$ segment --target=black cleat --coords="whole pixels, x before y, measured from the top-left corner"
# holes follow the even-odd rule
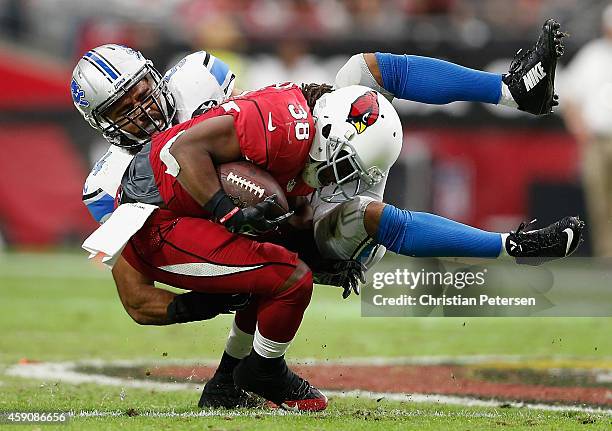
[[[522,49],[517,52],[511,64],[508,74],[503,76],[503,81],[508,87],[514,99],[518,105],[518,109],[537,115],[551,114],[553,107],[558,105],[558,98],[554,90],[555,74],[557,59],[562,56],[564,49],[562,38],[568,35],[559,30],[560,24],[552,18],[544,23],[540,36],[534,46],[523,54]]]
[[[320,411],[325,409],[329,403],[327,397],[307,381],[296,374],[288,368],[284,359],[279,362],[279,366],[264,373],[255,366],[249,355],[234,369],[234,378],[236,385],[245,390],[256,394],[266,399],[282,409],[294,411]]]
[[[586,224],[577,217],[566,217],[542,229],[527,231],[526,230],[535,220],[529,223],[521,223],[517,231],[510,232],[506,240],[505,247],[508,254],[516,258],[516,263],[523,264],[538,265],[545,262],[569,256],[577,249],[582,240],[582,231]]]
[[[216,372],[212,379],[207,382],[202,392],[198,405],[201,408],[224,408],[228,409],[241,408],[256,407],[262,404],[257,398],[249,394],[235,385],[232,374]]]

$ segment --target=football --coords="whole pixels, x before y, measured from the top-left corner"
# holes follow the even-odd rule
[[[269,173],[249,162],[245,161],[222,164],[216,167],[222,188],[232,199],[236,205],[241,208],[254,205],[275,194],[277,197],[276,202],[283,208],[285,212],[288,211],[288,205],[286,197],[283,190],[273,177]]]

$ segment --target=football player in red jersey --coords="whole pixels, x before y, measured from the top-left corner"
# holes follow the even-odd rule
[[[232,233],[248,230],[263,231],[269,227],[258,224],[266,218],[251,217],[247,209],[238,209],[221,188],[213,164],[246,159],[266,169],[291,196],[306,196],[314,190],[302,177],[316,134],[311,110],[301,88],[292,84],[267,87],[232,99],[191,120],[156,135],[134,159],[122,184],[121,200],[155,203],[161,207],[130,240],[122,255],[132,267],[155,280],[207,293],[248,293],[255,296],[247,309],[238,311],[235,324],[240,331],[254,335],[253,350],[235,369],[234,378],[239,387],[256,393],[280,405],[314,410],[326,407],[325,396],[287,369],[283,356],[298,328],[312,291],[312,276],[309,268],[300,261],[295,253],[274,244],[258,242]],[[397,158],[401,144],[401,124],[395,111],[385,98],[381,102],[388,119],[376,123],[394,141],[393,151],[378,151],[378,161],[387,169]],[[155,187],[142,187],[138,180],[148,171],[152,172]],[[364,119],[356,118],[354,124],[346,124],[352,129]],[[202,218],[213,218],[218,224]],[[315,172],[321,178],[326,175]]]
[[[121,202],[152,202],[163,208],[156,211],[130,240],[122,255],[129,265],[152,279],[188,289],[210,293],[248,293],[255,296],[250,305],[236,314],[236,332],[254,334],[253,349],[235,368],[234,377],[237,386],[261,395],[277,404],[309,410],[325,408],[325,396],[287,369],[283,356],[298,327],[312,291],[312,276],[309,268],[300,261],[295,253],[277,245],[258,242],[231,232],[262,231],[270,226],[260,226],[261,219],[248,213],[254,208],[238,209],[221,188],[213,164],[247,159],[269,171],[290,196],[305,196],[314,190],[303,177],[316,137],[313,117],[305,93],[313,104],[312,90],[324,94],[319,88],[304,89],[292,84],[267,87],[232,99],[198,117],[156,135],[134,159],[122,183]],[[360,104],[356,103],[356,113],[352,122],[343,121],[347,127],[345,136],[356,135],[369,127],[372,134],[378,130],[381,147],[371,161],[378,164],[363,172],[363,181],[375,184],[398,156],[402,138],[400,118],[384,97],[379,105],[381,119],[373,126],[374,112],[359,113]],[[335,172],[331,165],[326,168],[318,167],[313,173],[318,180],[343,184],[337,175],[351,177],[358,171]],[[345,161],[350,169],[357,162],[355,152],[345,155],[338,153],[337,161]],[[346,91],[360,95],[362,87],[337,91],[337,96]],[[155,184],[140,182],[150,170]],[[387,135],[389,143],[382,139],[382,133]],[[216,223],[201,217],[213,218]],[[362,151],[360,159],[367,159]]]

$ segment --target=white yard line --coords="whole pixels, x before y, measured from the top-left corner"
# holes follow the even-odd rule
[[[568,362],[576,361],[576,363],[593,361],[612,362],[612,357],[601,357],[595,358],[561,355],[452,355],[434,355],[428,356],[380,357],[355,357],[326,359],[314,358],[287,359],[293,365],[304,365],[357,366],[361,365],[366,366],[423,365],[440,365],[444,364],[457,365],[473,365],[491,363],[504,363],[517,364],[543,360],[553,362],[557,361]],[[171,366],[175,365],[198,366],[214,366],[218,365],[219,358],[191,359],[172,359],[146,358],[138,358],[136,359],[127,359],[107,360],[97,359],[81,360],[77,362],[62,362],[68,364],[77,364],[81,366],[103,367],[108,366],[133,366],[144,365]]]
[[[18,364],[8,368],[5,372],[6,375],[17,377],[38,379],[39,380],[50,380],[73,384],[88,383],[111,386],[116,386],[132,388],[153,389],[165,391],[190,390],[195,390],[196,386],[192,384],[182,383],[170,383],[147,381],[114,377],[98,374],[92,374],[76,371],[75,368],[79,365],[89,365],[85,363],[63,362],[57,363]]]
[[[203,409],[205,410],[183,412],[169,411],[140,411],[136,412],[138,416],[151,417],[169,417],[186,418],[209,417],[248,417],[300,415],[311,415],[311,413],[288,412],[284,410],[276,409],[230,410]],[[402,410],[392,410],[393,416],[415,417],[420,416],[455,417],[476,418],[480,417],[493,418],[501,416],[498,412],[448,412],[440,411],[436,412],[417,410],[408,411]],[[126,416],[126,410],[121,410],[109,411],[93,410],[87,411],[86,410],[68,412],[73,417],[113,417]],[[322,412],[317,412],[316,416],[334,416],[334,413]]]
[[[578,363],[586,361],[592,358],[564,356],[558,355],[549,356],[525,355],[457,355],[451,356],[437,355],[435,356],[386,357],[361,357],[330,359],[310,358],[295,360],[291,363],[299,365],[344,365],[348,366],[359,365],[384,366],[403,365],[441,365],[445,364],[456,365],[473,365],[491,363],[505,363],[516,364],[525,363],[529,361],[538,361],[543,360],[552,362],[556,361],[569,362],[575,361]],[[606,357],[600,358],[596,361],[612,361],[612,358]]]
[[[89,383],[127,388],[152,389],[164,391],[172,391],[187,390],[194,391],[201,390],[201,385],[186,383],[168,383],[148,381],[142,381],[81,372],[75,369],[79,366],[130,366],[146,364],[150,365],[151,361],[140,360],[130,361],[126,360],[112,361],[92,360],[88,361],[48,363],[37,363],[19,364],[8,367],[5,371],[6,375],[17,377],[57,381],[73,384]],[[362,391],[325,391],[327,395],[334,397],[356,397],[418,403],[427,403],[453,405],[468,407],[499,407],[503,405],[518,408],[523,408],[548,411],[570,411],[612,415],[612,409],[585,407],[570,405],[551,405],[536,403],[524,403],[493,400],[485,400],[469,397],[414,393],[410,394]],[[364,357],[358,361],[348,359],[340,361],[316,361],[315,364],[352,364],[359,363],[365,365],[390,364],[384,357],[367,362]],[[205,416],[206,412],[191,413],[155,412],[149,413],[154,416],[165,417],[186,415],[191,416]],[[124,412],[101,412],[95,411],[95,415],[110,416],[124,414]],[[187,364],[186,360],[159,364],[166,366],[181,364]],[[432,363],[424,361],[418,357],[418,363]],[[189,365],[199,366],[191,361]],[[228,415],[226,411],[218,414]],[[402,358],[405,362],[411,358]]]

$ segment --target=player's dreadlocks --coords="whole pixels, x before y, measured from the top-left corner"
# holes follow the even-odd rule
[[[308,106],[312,113],[317,100],[324,94],[331,92],[333,88],[331,85],[325,84],[321,84],[312,83],[308,84],[301,84],[301,90],[307,102]]]

